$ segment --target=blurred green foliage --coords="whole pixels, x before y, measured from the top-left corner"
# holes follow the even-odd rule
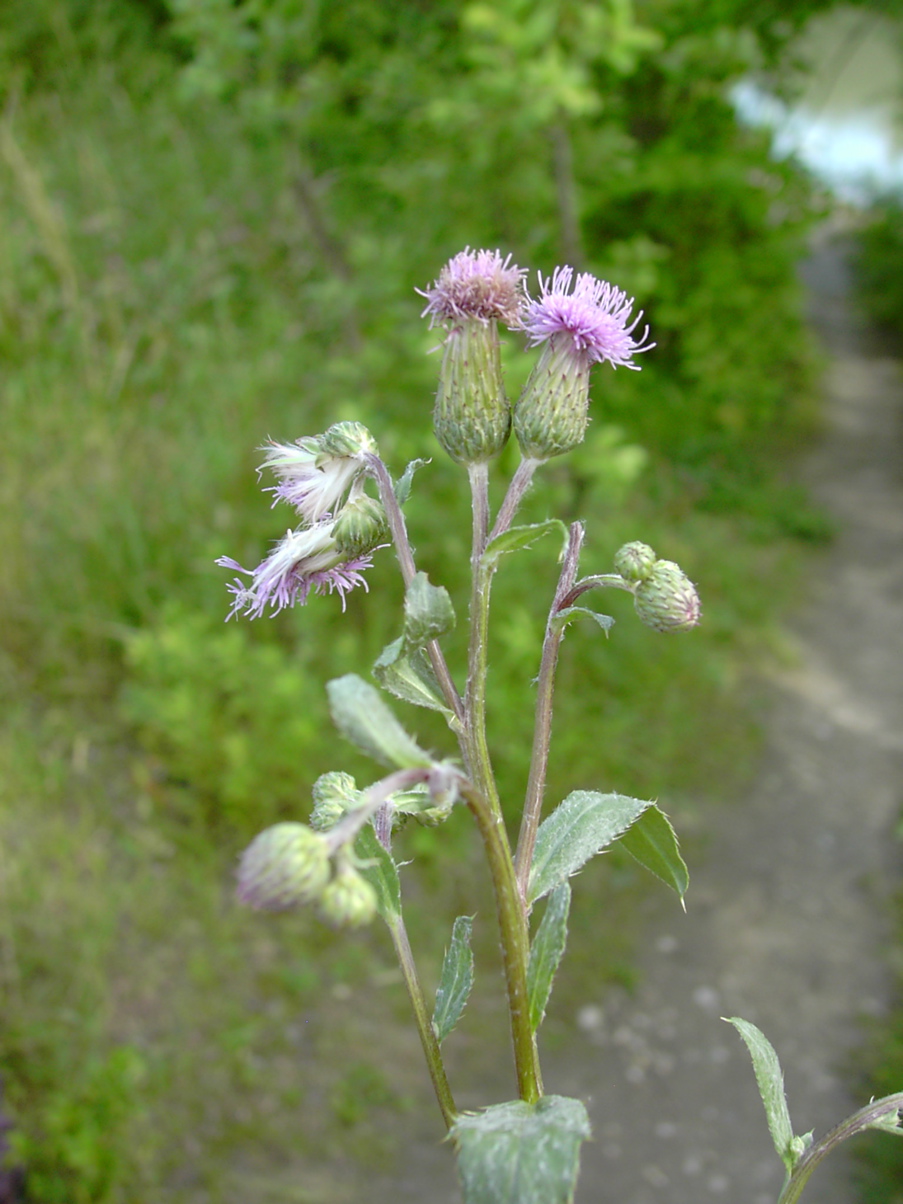
[[[870,319],[890,337],[896,349],[903,345],[903,195],[890,195],[873,204],[869,223],[858,233],[856,263],[859,295],[864,308]]]
[[[267,436],[289,440],[349,417],[369,423],[393,472],[414,456],[438,454],[428,426],[437,362],[416,294],[463,245],[499,247],[544,274],[567,258],[635,293],[659,344],[638,373],[599,370],[588,442],[541,475],[524,518],[587,519],[586,571],[606,571],[620,542],[642,537],[700,582],[707,621],[691,638],[662,639],[634,622],[628,598],[616,598],[612,639],[580,629],[564,644],[549,794],[592,784],[672,799],[678,825],[697,794],[722,795],[750,760],[754,725],[737,686],[796,582],[802,547],[829,534],[801,494],[777,484],[783,455],[810,428],[814,370],[792,267],[813,212],[804,182],[769,158],[763,136],[737,128],[725,92],[731,79],[773,56],[817,4],[682,0],[375,4],[368,0],[14,0],[0,7],[0,354],[3,358],[0,611],[1,1061],[35,1200],[279,1200],[281,1188],[251,1167],[263,1131],[286,1162],[330,1158],[330,1120],[357,1124],[358,1107],[411,1092],[387,1027],[404,1006],[396,981],[378,977],[382,945],[369,934],[341,946],[305,915],[264,927],[228,904],[231,865],[242,840],[277,816],[306,814],[310,782],[327,768],[372,775],[330,732],[323,682],[366,667],[398,632],[401,590],[391,553],[383,553],[343,617],[334,598],[259,624],[221,624],[229,605],[216,555],[255,564],[287,521],[258,491],[255,450]],[[553,550],[540,548],[507,561],[497,581],[490,695],[494,756],[509,807],[523,789],[539,642],[556,572]],[[469,514],[459,473],[438,458],[417,475],[408,515],[420,566],[465,609]],[[403,834],[421,862],[407,873],[419,923],[474,907],[466,824]],[[629,918],[637,889],[628,870],[583,877],[573,940],[593,929],[592,983],[629,975]],[[329,1058],[340,1038],[321,1022],[296,1033],[298,1012],[321,983],[367,987],[371,1006],[357,1039],[367,1074],[337,1085]],[[447,748],[441,722],[419,711],[410,722],[430,747]],[[504,351],[513,396],[531,362],[510,340]],[[610,947],[598,953],[592,916],[616,916]],[[459,631],[447,641],[453,667],[463,663]],[[369,1068],[379,1025],[386,1058]],[[515,467],[509,448],[497,478]]]

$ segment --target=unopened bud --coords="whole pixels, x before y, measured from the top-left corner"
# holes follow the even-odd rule
[[[358,456],[369,453],[375,454],[379,451],[377,444],[371,433],[363,424],[352,421],[343,421],[330,426],[317,440],[321,454],[332,457],[341,457]]]
[[[627,581],[636,582],[648,579],[651,574],[656,563],[656,554],[648,545],[637,541],[624,544],[614,556],[614,570]]]
[[[376,548],[386,537],[388,528],[385,512],[380,502],[360,492],[356,497],[351,497],[338,513],[332,532],[338,553],[345,558],[357,558]]]
[[[701,604],[694,585],[675,562],[657,560],[649,577],[639,582],[634,592],[635,606],[638,615],[643,623],[661,632],[690,630],[699,623],[701,615]]]
[[[242,902],[256,909],[277,911],[286,910],[318,898],[329,880],[331,869],[328,841],[324,836],[297,822],[283,822],[266,829],[255,838],[241,856],[238,871],[237,897]]]
[[[377,912],[377,897],[374,888],[357,870],[350,866],[346,866],[341,869],[323,891],[319,903],[321,913],[326,920],[339,927],[360,927],[371,922]]]
[[[330,829],[351,810],[360,805],[361,792],[357,790],[355,779],[349,774],[338,771],[332,771],[322,775],[314,784],[312,791],[314,806],[311,816],[311,826],[318,831],[325,831]]]

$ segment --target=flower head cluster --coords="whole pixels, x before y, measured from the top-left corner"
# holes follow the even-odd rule
[[[270,443],[259,471],[269,467],[276,475],[278,484],[270,489],[276,501],[286,501],[295,508],[303,522],[295,529],[289,529],[273,550],[255,569],[246,569],[231,557],[220,557],[215,563],[251,577],[247,584],[237,577],[228,587],[234,598],[228,618],[241,614],[254,618],[305,602],[311,593],[338,592],[344,610],[346,594],[357,585],[367,586],[362,574],[371,565],[371,555],[385,535],[385,515],[378,503],[363,492],[368,456],[376,454],[376,445],[369,431],[359,423],[346,422],[335,425],[321,436],[301,439],[292,444]]]
[[[578,274],[572,290],[573,270],[570,266],[558,267],[550,279],[539,278],[541,294],[539,300],[528,300],[523,324],[532,347],[548,340],[558,340],[577,357],[584,357],[588,363],[608,361],[615,367],[622,366],[637,370],[640,366],[631,362],[632,355],[651,349],[656,344],[648,343],[648,325],[638,341],[632,336],[642,317],[642,312],[631,322],[631,313],[634,301],[618,288],[587,273]]]

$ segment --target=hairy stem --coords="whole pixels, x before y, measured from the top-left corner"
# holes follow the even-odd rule
[[[900,1116],[903,1109],[903,1092],[871,1102],[838,1125],[823,1138],[807,1149],[788,1178],[776,1204],[796,1204],[810,1176],[819,1163],[839,1145],[850,1137],[870,1127],[884,1127],[875,1123],[883,1118],[888,1118],[887,1129],[901,1128]]]
[[[578,568],[580,551],[584,536],[584,526],[575,522],[571,527],[558,584],[551,608],[543,645],[537,692],[534,732],[530,768],[515,861],[515,868],[520,895],[526,905],[528,882],[544,795],[551,737],[554,681],[563,630],[552,621],[573,588]]]
[[[536,469],[541,462],[533,459],[526,458],[521,460],[512,478],[489,537],[490,541],[508,529],[521,502],[529,487]]]
[[[500,810],[469,784],[462,784],[462,793],[477,823],[489,864],[494,888],[501,941],[518,1092],[521,1099],[532,1104],[538,1101],[543,1093],[536,1041],[530,1022],[527,986],[527,969],[529,953],[529,935],[517,885],[511,851]]]
[[[377,484],[381,501],[387,516],[389,527],[405,586],[407,589],[416,574],[416,568],[403,514],[395,494],[391,478],[385,465],[378,456],[368,455],[367,460],[369,469]],[[435,675],[448,705],[453,712],[459,727],[464,724],[464,706],[452,678],[438,640],[432,640],[425,646]]]
[[[416,1023],[432,1083],[446,1127],[450,1129],[457,1116],[457,1111],[445,1070],[440,1048],[428,1011],[417,973],[413,955],[403,920],[400,915],[393,919],[389,926],[394,946],[413,1008]]]

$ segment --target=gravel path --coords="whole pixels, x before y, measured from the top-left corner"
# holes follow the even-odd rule
[[[596,1141],[585,1149],[578,1202],[774,1204],[784,1173],[772,1149],[747,1054],[736,1033],[718,1017],[739,1015],[761,1026],[781,1056],[795,1131],[822,1133],[866,1100],[851,1098],[847,1073],[861,1035],[860,1019],[881,1013],[888,991],[883,953],[892,936],[887,902],[899,874],[899,852],[892,834],[903,804],[903,385],[898,363],[874,354],[848,303],[847,268],[838,246],[825,240],[806,267],[814,322],[833,353],[828,382],[828,431],[803,470],[814,494],[838,522],[840,535],[820,566],[807,603],[791,623],[792,666],[770,675],[767,738],[759,773],[746,798],[717,812],[709,855],[692,868],[686,917],[660,896],[654,897],[639,992],[586,1005],[577,1018],[584,1038],[546,1088],[589,1099]],[[815,1173],[806,1194],[812,1204],[855,1204],[849,1161],[836,1155]]]

